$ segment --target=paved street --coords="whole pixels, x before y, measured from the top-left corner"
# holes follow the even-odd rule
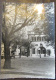
[[[18,57],[14,59],[13,57],[11,60],[11,67],[14,69],[12,69],[7,70],[6,68],[6,72],[3,68],[2,70],[2,74],[0,74],[0,78],[1,77],[3,76],[4,78],[6,74],[7,78],[9,77],[9,78],[13,77],[12,78],[16,77],[15,78],[21,77],[34,78],[55,78],[55,59],[50,57],[51,58],[45,57],[47,58],[42,57],[42,58],[37,57],[39,58],[35,57],[27,57],[23,56],[25,57],[22,56],[21,58]],[[7,75],[8,75],[8,76],[7,77]]]

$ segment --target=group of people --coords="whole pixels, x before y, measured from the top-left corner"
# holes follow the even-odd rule
[[[23,55],[24,55],[28,57],[29,55],[29,47],[25,48],[24,46],[18,47],[18,45],[15,51],[14,49],[11,51],[12,57],[16,58],[15,57],[15,56],[19,56],[20,59],[22,54]]]
[[[19,49],[17,45],[16,52],[15,51],[12,51],[14,57],[15,57],[15,53],[16,53],[16,55],[18,55],[20,59],[21,58],[21,55],[26,55],[28,57],[30,52],[29,52],[29,47],[27,49],[23,47],[20,48]],[[44,54],[44,57],[46,57],[46,53],[47,53],[46,48],[43,46],[43,44],[40,44],[40,47],[38,48],[38,53],[39,53],[40,57],[41,58],[41,54]],[[49,54],[50,54],[50,50],[48,51]],[[25,51],[26,50],[26,51]],[[15,53],[14,52],[15,52]]]

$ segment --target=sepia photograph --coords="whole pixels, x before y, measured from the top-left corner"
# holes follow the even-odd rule
[[[1,70],[0,79],[13,78],[40,78],[51,79],[55,79],[55,6],[54,2],[46,3],[23,3],[7,2],[3,2],[2,19],[2,33],[1,50]]]

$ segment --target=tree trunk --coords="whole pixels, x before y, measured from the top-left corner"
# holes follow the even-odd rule
[[[5,60],[3,68],[7,69],[11,68],[11,62],[10,55],[9,42],[8,41],[4,43],[4,52]]]

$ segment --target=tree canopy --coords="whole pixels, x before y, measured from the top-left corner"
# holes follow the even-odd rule
[[[28,35],[27,31],[32,30],[38,33],[40,33],[44,32],[44,33],[49,35],[50,36],[53,34],[51,33],[54,27],[54,3],[48,3],[40,4],[41,5],[43,9],[42,8],[42,12],[43,13],[39,13],[38,8],[41,9],[39,7],[41,6],[38,7],[39,4],[32,4],[34,3],[30,4],[32,3],[27,4],[23,3],[4,3],[4,7],[3,18],[3,30],[2,28],[3,32],[3,37],[5,40],[5,35],[9,41],[15,40],[16,39],[21,40],[21,38],[27,38],[27,33]],[[41,12],[41,10],[39,11]]]

